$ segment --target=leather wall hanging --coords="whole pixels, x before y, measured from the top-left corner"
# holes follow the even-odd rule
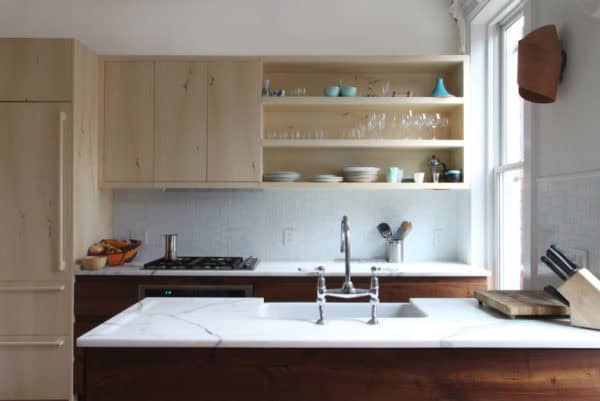
[[[534,30],[519,41],[518,50],[518,77],[519,93],[523,99],[536,103],[551,103],[556,100],[557,88],[566,64],[566,54],[562,51],[555,25],[547,25]]]

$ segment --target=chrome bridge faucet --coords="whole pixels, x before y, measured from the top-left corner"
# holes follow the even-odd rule
[[[371,318],[367,324],[377,324],[377,306],[379,302],[379,282],[376,273],[379,269],[374,266],[371,269],[371,280],[369,289],[356,289],[351,280],[350,253],[350,247],[349,234],[350,230],[347,216],[343,216],[341,224],[341,244],[340,251],[345,253],[345,278],[342,287],[338,289],[327,289],[324,276],[325,270],[323,266],[319,266],[317,269],[319,275],[317,286],[317,301],[319,312],[319,318],[316,323],[319,324],[324,324],[324,310],[327,297],[350,299],[368,297],[371,305]]]

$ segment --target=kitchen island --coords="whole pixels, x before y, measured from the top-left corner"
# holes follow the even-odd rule
[[[478,305],[474,299],[414,299],[408,304],[381,304],[379,325],[367,325],[369,305],[354,303],[326,305],[326,325],[315,325],[316,305],[308,303],[265,303],[261,298],[146,298],[82,336],[76,342],[85,352],[84,395],[88,401],[113,400],[196,400],[223,401],[242,400],[355,400],[386,401],[396,399],[409,400],[592,400],[600,398],[600,332],[571,327],[565,319],[542,320],[508,319]]]

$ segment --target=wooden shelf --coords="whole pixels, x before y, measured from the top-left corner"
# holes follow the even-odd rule
[[[463,149],[465,144],[463,140],[430,140],[394,139],[390,140],[382,139],[363,139],[359,140],[347,139],[323,139],[319,140],[303,139],[297,140],[275,139],[263,139],[262,144],[264,148],[327,148],[331,149],[358,148],[365,148],[406,149]]]
[[[445,97],[447,98],[435,97],[333,97],[317,96],[293,97],[289,97],[262,97],[262,104],[265,111],[275,110],[308,109],[334,109],[343,108],[343,110],[381,108],[409,108],[413,107],[422,110],[431,110],[442,111],[464,105],[464,98],[460,97]]]
[[[467,183],[424,183],[420,184],[412,183],[402,183],[392,184],[383,182],[365,183],[352,183],[348,182],[336,183],[329,183],[307,182],[300,181],[298,182],[262,182],[259,187],[266,189],[353,189],[357,190],[361,189],[366,190],[450,190],[466,190],[470,188]]]

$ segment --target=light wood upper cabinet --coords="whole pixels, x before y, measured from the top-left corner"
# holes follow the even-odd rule
[[[106,62],[104,66],[105,92],[104,107],[105,113],[104,132],[103,179],[107,182],[130,182],[141,183],[153,181],[154,167],[154,62],[136,62]]]
[[[0,101],[71,101],[73,94],[73,40],[65,39],[10,39],[0,39]]]
[[[155,182],[206,182],[207,157],[207,64],[198,62],[156,62],[155,92]]]
[[[208,91],[208,181],[219,182],[255,182],[260,180],[260,170],[259,166],[261,155],[260,139],[261,93],[261,66],[259,62],[251,61],[229,61],[210,63],[208,73],[209,86]]]

